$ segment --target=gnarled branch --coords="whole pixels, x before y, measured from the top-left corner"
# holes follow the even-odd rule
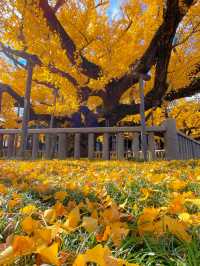
[[[120,78],[113,80],[106,85],[106,90],[105,104],[110,103],[110,99],[114,99],[113,105],[117,105],[121,97],[125,91],[138,82],[139,76],[142,73],[148,73],[153,65],[156,65],[156,78],[154,89],[149,96],[153,97],[155,93],[159,93],[162,97],[166,90],[166,81],[168,65],[172,49],[173,40],[177,29],[181,21],[188,11],[190,6],[194,4],[197,1],[187,1],[188,8],[184,12],[180,11],[179,0],[166,0],[166,9],[164,13],[163,21],[151,41],[147,49],[141,58],[137,61],[131,64],[129,68],[130,70],[129,72]]]
[[[39,2],[39,6],[42,10],[48,24],[50,28],[53,32],[56,32],[61,42],[62,49],[63,48],[66,52],[66,54],[72,64],[72,65],[76,65],[77,53],[76,45],[75,44],[71,38],[67,33],[64,28],[61,24],[59,20],[57,18],[53,10],[49,5],[47,0],[40,0]],[[100,76],[101,72],[101,68],[97,65],[96,64],[89,61],[88,59],[81,55],[79,55],[81,58],[81,62],[79,66],[79,68],[80,72],[86,75],[91,78],[97,79]]]

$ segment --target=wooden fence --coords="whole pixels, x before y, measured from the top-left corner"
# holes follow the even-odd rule
[[[34,160],[41,158],[50,159],[54,158],[63,159],[70,157],[75,159],[79,159],[83,157],[90,159],[101,159],[105,160],[116,159],[120,160],[127,159],[143,159],[143,155],[141,151],[140,134],[141,136],[141,127],[101,127],[97,128],[55,128],[29,129],[28,132],[29,137],[26,154],[26,158]],[[200,143],[184,135],[176,129],[176,123],[174,119],[167,119],[163,125],[159,126],[147,127],[146,132],[148,143],[148,160],[160,160],[189,159],[200,158]],[[14,159],[18,157],[20,142],[21,130],[17,129],[0,129],[0,158]],[[158,139],[162,140],[162,146],[158,146]],[[73,143],[70,153],[69,151],[69,146]],[[97,141],[99,137],[102,141]]]

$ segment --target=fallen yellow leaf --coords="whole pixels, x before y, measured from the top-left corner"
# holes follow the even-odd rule
[[[125,260],[119,259],[112,257],[111,252],[108,247],[104,247],[101,245],[97,245],[97,246],[89,250],[87,250],[85,254],[79,254],[76,259],[73,265],[74,266],[84,266],[88,265],[88,263],[92,262],[97,264],[99,266],[139,266],[139,265],[126,262]]]
[[[53,208],[51,208],[44,211],[44,218],[47,223],[52,224],[55,220],[57,216],[56,214],[56,210]]]
[[[33,219],[29,216],[27,217],[25,217],[21,222],[21,224],[22,230],[28,234],[31,234],[34,230],[38,228],[39,224],[39,222]]]
[[[58,257],[58,243],[53,243],[51,246],[47,247],[41,247],[37,249],[36,253],[40,255],[43,261],[43,262],[52,264],[57,266],[61,265],[60,264]]]
[[[26,236],[22,236],[16,235],[14,238],[12,245],[14,252],[17,256],[27,255],[32,253],[34,251],[35,245],[33,238]]]
[[[97,219],[95,219],[91,217],[84,216],[83,218],[82,227],[83,227],[90,233],[94,232],[96,231],[98,227],[98,223]]]
[[[189,202],[195,205],[200,208],[200,199],[196,198],[198,199],[186,199],[186,202]]]
[[[34,235],[34,236],[36,240],[34,241],[41,243],[49,245],[51,243],[52,239],[52,234],[51,230],[46,228],[41,228],[43,229],[39,229],[35,230]]]
[[[27,215],[31,215],[37,211],[37,207],[34,205],[28,205],[26,206],[21,209],[20,210],[21,213]]]
[[[57,200],[63,201],[66,197],[68,194],[66,191],[59,191],[54,194],[54,198]]]
[[[4,251],[3,250],[0,254],[0,265],[6,265],[11,263],[14,262],[15,259],[14,250],[12,246],[7,247]]]
[[[69,214],[66,221],[63,225],[63,228],[69,230],[74,230],[78,225],[80,221],[80,211],[78,206],[74,208]]]

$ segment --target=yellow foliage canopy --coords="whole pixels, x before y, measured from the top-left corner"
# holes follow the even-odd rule
[[[106,84],[115,78],[119,78],[130,71],[130,65],[138,60],[143,55],[163,20],[165,8],[165,0],[120,1],[121,9],[118,16],[112,20],[108,15],[110,6],[108,1],[98,4],[93,0],[67,1],[56,11],[56,17],[73,42],[76,49],[75,64],[70,61],[57,34],[51,30],[39,6],[41,1],[11,0],[2,0],[0,8],[1,45],[8,46],[16,50],[35,55],[40,59],[41,63],[34,68],[31,103],[36,113],[51,114],[59,116],[70,115],[77,110],[81,102],[79,88],[87,85],[92,91],[105,90]],[[194,72],[200,60],[200,25],[199,21],[200,5],[199,1],[188,11],[185,2],[180,0],[179,4],[180,12],[186,14],[179,26],[174,41],[174,48],[170,60],[167,78],[169,89],[177,91],[190,83],[190,74]],[[13,58],[7,59],[2,57],[0,63],[0,82],[8,84],[20,95],[24,95],[26,75],[26,68],[13,66]],[[5,127],[17,127],[17,118],[16,113],[13,109],[14,101],[5,96],[2,102],[10,105],[3,104],[2,115],[6,122]],[[102,73],[98,79],[89,78],[79,69],[83,56],[100,67]],[[134,86],[126,90],[121,100],[126,102],[130,100],[130,89],[133,93],[130,101],[138,101],[138,88]],[[155,68],[151,67],[150,73],[152,77],[151,81],[146,84],[145,93],[151,91],[155,77]],[[87,105],[93,109],[102,104],[102,99],[97,98],[89,99]],[[14,63],[24,65],[26,61],[20,57],[14,56]],[[75,82],[71,82],[60,73],[68,73]],[[56,102],[54,100],[55,89],[60,90]],[[57,1],[49,1],[52,8]],[[52,70],[52,66],[60,70],[56,72]],[[199,78],[199,72],[193,76]],[[45,84],[51,83],[51,88]]]

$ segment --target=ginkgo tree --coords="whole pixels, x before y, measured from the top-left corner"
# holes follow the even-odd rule
[[[0,69],[0,86],[1,112],[6,125],[16,127],[20,120],[17,116],[16,108],[24,107],[24,99],[28,68],[28,63],[32,62],[33,70],[30,103],[29,120],[49,125],[60,126],[80,126],[115,125],[128,115],[138,114],[140,104],[138,88],[138,82],[141,75],[144,79],[147,73],[152,78],[145,82],[145,107],[147,111],[161,107],[163,103],[170,102],[176,99],[194,95],[200,91],[200,16],[200,0],[136,0],[120,1],[121,6],[117,18],[111,19],[108,13],[110,1],[80,0],[1,0],[0,5],[0,50],[1,54]]]

